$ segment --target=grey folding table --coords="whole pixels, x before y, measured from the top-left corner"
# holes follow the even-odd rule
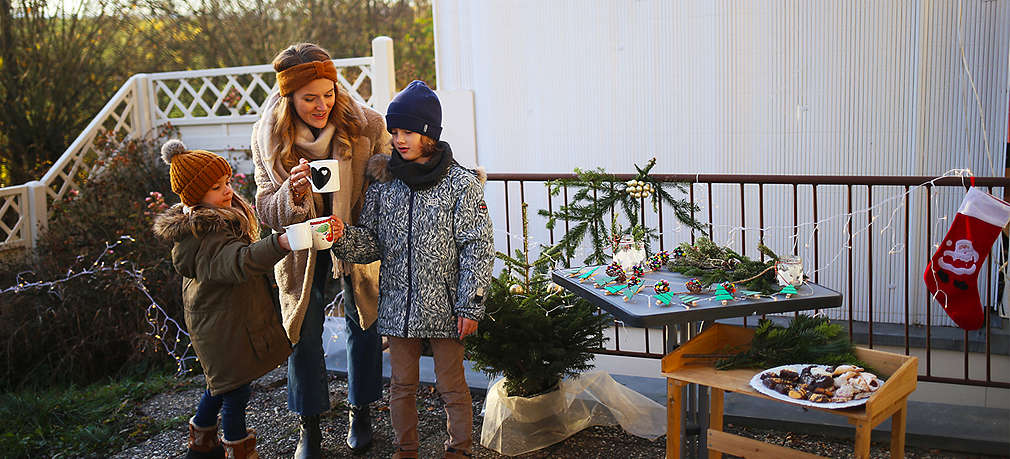
[[[789,296],[782,294],[754,296],[744,296],[739,292],[724,304],[710,294],[693,294],[686,292],[685,284],[690,279],[681,274],[663,270],[645,273],[642,278],[643,288],[627,300],[623,294],[607,295],[605,289],[594,286],[594,279],[603,277],[606,266],[599,266],[590,278],[582,279],[572,274],[588,271],[587,267],[555,270],[552,274],[553,281],[578,296],[599,307],[627,326],[660,328],[665,326],[667,331],[665,352],[668,353],[700,332],[703,326],[719,319],[834,308],[842,304],[842,296],[839,292],[808,282],[797,288],[797,293]],[[698,435],[708,427],[708,389],[691,384],[684,388],[684,408],[681,438],[696,437],[697,442],[682,441],[681,457],[707,457],[706,435]],[[658,305],[654,285],[661,279],[667,281],[673,295],[669,305]],[[692,306],[679,300],[683,296],[697,297]]]

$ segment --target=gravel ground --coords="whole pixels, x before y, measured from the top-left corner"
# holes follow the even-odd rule
[[[195,376],[178,390],[160,394],[138,405],[132,414],[137,425],[178,418],[176,426],[111,456],[115,458],[176,458],[184,456],[186,439],[185,420],[192,414],[203,388],[203,376]],[[258,431],[258,453],[265,459],[292,457],[297,442],[298,417],[286,409],[286,367],[281,367],[253,383],[253,395],[247,413],[247,424]],[[651,441],[627,434],[618,425],[586,429],[558,444],[517,457],[526,459],[555,458],[661,458],[665,456],[665,437]],[[388,386],[384,388],[383,399],[375,404],[373,423],[376,436],[374,446],[359,455],[354,455],[343,442],[347,427],[346,378],[331,374],[329,382],[332,408],[322,419],[324,457],[330,458],[349,457],[390,458],[394,452],[392,431],[388,413]],[[740,435],[829,457],[852,457],[852,443],[832,438],[739,426],[727,425],[726,430]],[[443,405],[433,386],[422,386],[419,390],[418,404],[420,415],[421,458],[441,457],[443,442],[446,438]],[[937,450],[924,450],[908,447],[906,458],[973,457]],[[484,399],[482,394],[474,394],[474,440],[478,444],[482,419],[480,414]],[[499,458],[504,456],[478,445],[474,449],[475,458]],[[886,444],[873,444],[871,454],[875,458],[885,458],[890,456]]]

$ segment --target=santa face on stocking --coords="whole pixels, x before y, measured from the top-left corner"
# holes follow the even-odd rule
[[[975,272],[979,258],[979,253],[974,249],[970,240],[962,239],[954,242],[954,250],[945,250],[942,257],[936,261],[939,267],[949,271],[957,275],[969,275]],[[949,247],[953,242],[947,239],[944,244]]]
[[[985,314],[981,304],[977,284],[979,267],[985,260],[1000,230],[1010,219],[1010,204],[972,187],[964,199],[942,243],[930,260],[924,273],[924,280],[931,295],[958,326],[967,330],[975,330],[984,325]]]

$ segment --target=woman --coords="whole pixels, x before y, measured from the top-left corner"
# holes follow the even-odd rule
[[[273,61],[279,89],[267,99],[261,117],[253,127],[252,147],[257,187],[257,210],[262,220],[275,231],[283,231],[283,227],[319,216],[334,215],[345,221],[357,223],[367,185],[364,174],[369,157],[375,154],[388,154],[390,139],[380,114],[353,101],[337,82],[337,75],[328,53],[317,45],[302,43],[283,50]],[[288,361],[288,408],[301,416],[300,436],[295,458],[321,458],[319,415],[330,408],[322,344],[323,308],[333,300],[325,294],[326,283],[339,276],[343,281],[343,299],[347,327],[348,401],[351,406],[347,443],[355,451],[371,445],[372,433],[369,404],[381,397],[381,339],[376,330],[378,264],[360,265],[333,261],[329,251],[302,250],[290,253],[275,268],[281,303],[283,324],[293,345],[293,352]],[[310,188],[308,160],[335,159],[339,161],[339,190],[332,193],[313,193]]]

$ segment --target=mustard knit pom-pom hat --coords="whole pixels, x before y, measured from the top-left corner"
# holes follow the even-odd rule
[[[214,153],[203,150],[187,150],[184,144],[179,140],[173,139],[164,144],[162,148],[162,158],[170,167],[170,180],[172,191],[179,195],[184,205],[191,207],[199,203],[208,190],[223,176],[231,176],[232,168],[224,158]]]

